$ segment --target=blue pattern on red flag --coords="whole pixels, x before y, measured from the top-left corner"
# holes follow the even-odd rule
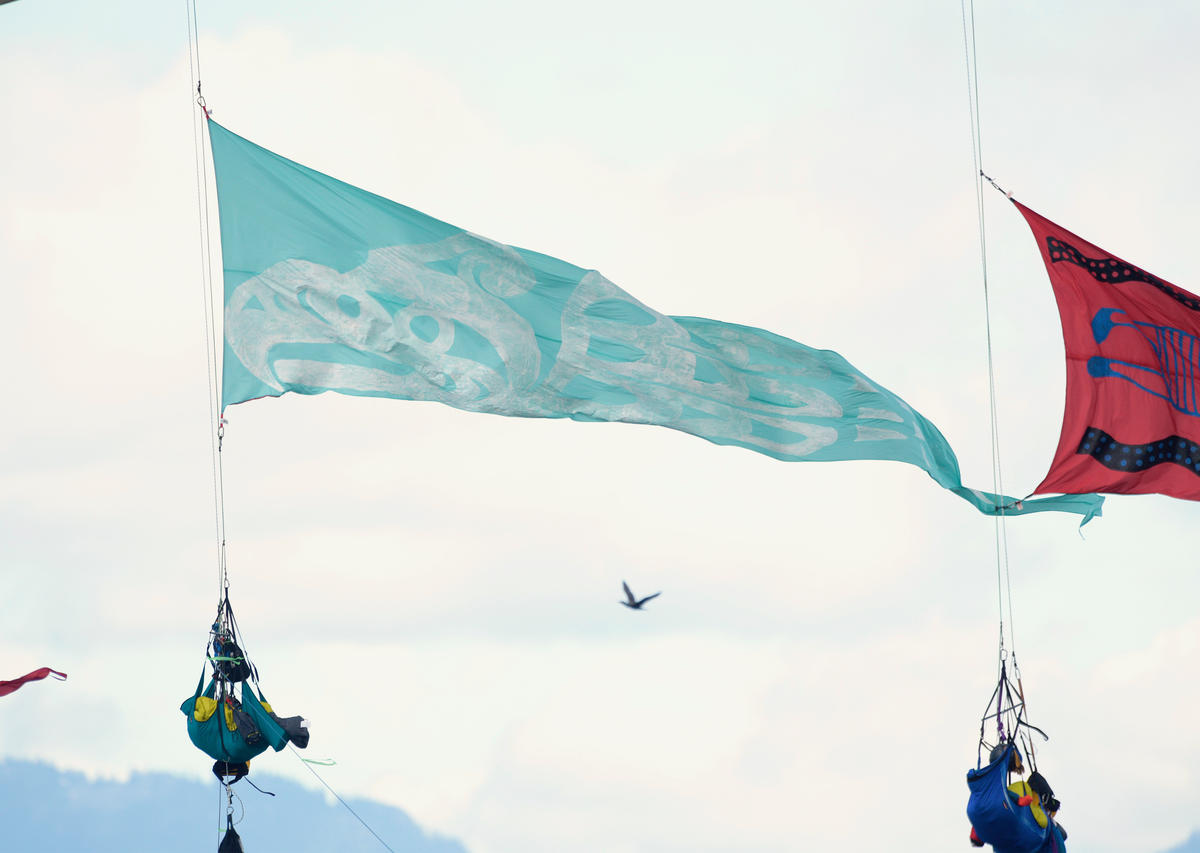
[[[1158,493],[1200,501],[1200,458],[1194,449],[1200,444],[1200,298],[1099,248],[1016,202],[1039,243],[1060,311],[1067,359],[1067,399],[1059,445],[1050,470],[1037,492],[1078,492]]]

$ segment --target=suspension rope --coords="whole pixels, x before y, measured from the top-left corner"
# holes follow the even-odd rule
[[[189,68],[189,99],[193,98],[198,109],[193,111],[193,137],[202,294],[204,309],[208,397],[218,578],[219,582],[218,597],[228,588],[228,579],[225,544],[225,525],[223,471],[221,453],[225,428],[224,413],[219,414],[220,394],[218,364],[218,345],[211,256],[212,248],[207,168],[207,138],[206,125],[208,111],[201,89],[199,35],[195,0],[186,0]]]
[[[217,837],[219,846],[225,826],[224,815],[224,807],[223,796],[225,787],[223,783],[219,783],[217,787]]]
[[[326,789],[360,822],[383,847],[391,853],[396,853],[355,810],[313,769],[311,761],[303,758],[295,748],[289,743],[288,748]]]
[[[192,111],[198,234],[202,298],[204,310],[208,404],[210,432],[210,447],[213,487],[214,523],[220,601],[228,584],[225,562],[223,475],[221,461],[221,443],[223,436],[223,418],[218,418],[217,354],[212,294],[210,223],[208,213],[207,177],[204,118],[206,109],[201,91],[199,40],[195,0],[186,0],[189,71],[189,101],[194,97],[198,110]],[[217,789],[217,839],[219,844],[232,821],[234,793],[227,783],[219,782]]]
[[[987,376],[989,403],[989,418],[993,481],[993,490],[999,494],[1004,494],[992,333],[990,313],[990,295],[987,266],[986,243],[986,225],[983,196],[982,144],[973,0],[960,0],[962,18],[974,176],[985,316]],[[1013,652],[1015,661],[1015,640],[1005,506],[999,506],[995,519],[995,540],[998,606],[1000,626],[1000,655],[1002,664],[1004,655],[1004,632],[1006,609],[1009,635],[1009,647]],[[1007,590],[1007,609],[1004,599]]]

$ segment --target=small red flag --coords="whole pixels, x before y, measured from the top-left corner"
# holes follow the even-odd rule
[[[14,692],[28,682],[45,679],[48,675],[52,675],[61,680],[65,680],[68,675],[51,669],[47,667],[42,667],[32,672],[13,680],[7,681],[0,681],[0,696],[4,696]]]
[[[1061,435],[1051,469],[1034,493],[1157,493],[1199,501],[1200,497],[1200,298],[1110,254],[1014,201],[1032,229],[1047,268],[1060,313],[1066,352],[1066,401]]]

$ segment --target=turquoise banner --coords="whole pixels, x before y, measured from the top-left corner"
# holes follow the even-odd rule
[[[893,460],[913,464],[985,513],[1021,514],[1052,509],[1080,514],[1085,522],[1100,513],[1102,498],[1093,494],[1021,501],[963,487],[956,457],[939,430],[892,392],[874,383],[835,352],[815,349],[761,329],[697,318],[663,316],[596,273],[538,253],[488,240],[297,164],[245,140],[209,120],[219,204],[225,288],[222,405],[291,392],[314,394],[325,391],[445,403],[460,409],[504,415],[650,424],[677,429],[719,444],[739,446],[785,461]]]

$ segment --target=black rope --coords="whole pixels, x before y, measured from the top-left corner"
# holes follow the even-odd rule
[[[1004,195],[1011,201],[1013,198],[1013,193],[1009,191],[1004,190],[996,181],[986,174],[981,169],[978,174],[987,181],[991,186]]]
[[[1019,721],[1019,725],[1036,732],[1046,741],[1050,740],[1049,735],[1042,729],[1026,721]]]
[[[260,788],[252,781],[248,777],[244,777],[245,781],[261,793],[274,797],[277,796],[272,792],[266,791]]]
[[[1019,679],[1015,691],[1006,661],[1002,659],[998,681],[989,699],[980,723],[980,738],[977,753],[977,768],[982,766],[982,749],[988,745],[986,730],[988,720],[997,720],[997,746],[1010,742],[1014,747],[1022,743],[1032,771],[1037,771],[1036,753],[1029,732],[1038,733],[1046,742],[1050,739],[1047,732],[1027,721],[1028,709]],[[1008,730],[1004,729],[1008,719]]]

